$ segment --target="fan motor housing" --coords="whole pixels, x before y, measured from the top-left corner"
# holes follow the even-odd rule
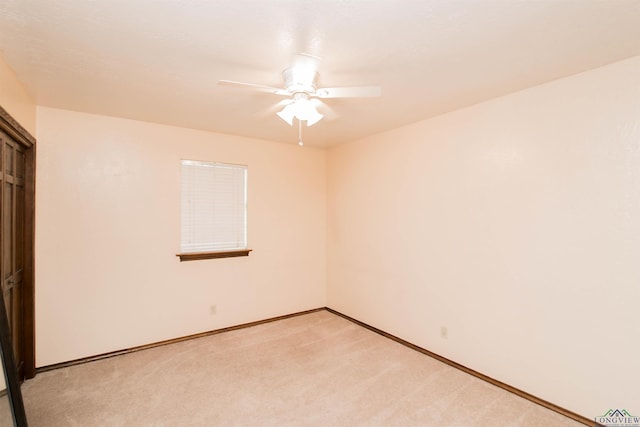
[[[283,78],[284,76],[286,90],[291,94],[300,93],[315,94],[317,87],[318,72],[314,71],[304,70],[294,67],[290,67],[283,71]]]

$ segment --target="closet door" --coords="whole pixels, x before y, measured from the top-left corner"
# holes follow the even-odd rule
[[[25,237],[25,148],[4,133],[0,132],[0,141],[2,145],[0,167],[1,190],[0,201],[0,275],[2,287],[2,293],[10,327],[14,354],[19,377],[24,379],[24,295]]]

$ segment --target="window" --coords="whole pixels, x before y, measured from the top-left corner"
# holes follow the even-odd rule
[[[181,244],[179,257],[181,261],[200,259],[216,258],[248,255],[247,242],[247,166],[189,160],[182,160],[181,185]]]

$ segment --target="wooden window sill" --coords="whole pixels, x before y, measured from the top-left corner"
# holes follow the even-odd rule
[[[186,261],[201,260],[221,258],[248,256],[252,249],[243,249],[239,250],[224,251],[206,252],[180,253],[176,254],[180,259],[181,262]]]

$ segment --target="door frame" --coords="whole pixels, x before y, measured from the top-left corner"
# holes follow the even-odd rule
[[[0,129],[7,134],[16,142],[25,148],[25,227],[24,234],[25,250],[24,257],[25,263],[23,273],[23,291],[22,312],[23,338],[24,374],[25,378],[33,378],[35,374],[35,295],[34,269],[35,265],[35,184],[36,139],[13,118],[4,108],[0,105]]]

